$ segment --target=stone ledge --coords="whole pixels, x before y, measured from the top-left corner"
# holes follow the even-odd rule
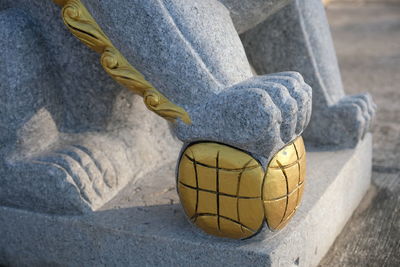
[[[186,220],[178,203],[175,189],[174,168],[173,163],[140,181],[128,186],[115,198],[99,210],[85,216],[55,216],[30,212],[6,207],[0,207],[0,264],[11,265],[30,265],[39,266],[46,265],[91,266],[108,265],[126,266],[161,265],[165,266],[194,265],[221,266],[222,265],[315,266],[325,254],[357,206],[370,185],[371,169],[372,139],[370,134],[355,149],[349,150],[318,152],[308,152],[308,167],[307,182],[302,204],[294,218],[284,230],[277,232],[271,232],[265,229],[257,237],[244,241],[233,241],[206,236],[190,225]]]

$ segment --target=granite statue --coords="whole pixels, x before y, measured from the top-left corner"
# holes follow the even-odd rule
[[[369,94],[350,96],[345,95],[323,7],[320,1],[250,0],[244,2],[235,0],[166,0],[54,1],[60,5],[82,2],[109,40],[107,47],[96,44],[97,37],[86,42],[95,52],[90,50],[68,33],[60,18],[60,8],[51,1],[4,0],[0,4],[0,33],[3,50],[0,57],[2,65],[1,76],[0,136],[2,145],[0,149],[0,204],[34,211],[59,214],[80,214],[96,210],[116,195],[126,184],[145,177],[147,173],[178,158],[183,141],[184,148],[201,141],[221,143],[244,151],[259,163],[262,169],[270,168],[271,159],[288,144],[299,142],[302,134],[306,143],[318,146],[353,147],[363,138],[370,126],[375,108]],[[96,52],[98,47],[111,53],[117,51],[146,78],[146,82],[134,80],[129,82],[137,87],[139,83],[143,86],[136,96],[104,74]],[[115,64],[102,57],[102,65],[112,66],[107,72],[123,85],[127,84],[125,76],[119,73],[114,75]],[[88,33],[71,24],[69,28],[76,35]],[[154,105],[154,94],[163,100],[161,106]],[[169,123],[147,111],[146,107],[170,121]],[[81,16],[71,12],[67,16]],[[301,186],[299,178],[296,190]],[[141,103],[143,96],[146,106]]]

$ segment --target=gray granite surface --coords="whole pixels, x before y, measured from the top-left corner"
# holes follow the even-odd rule
[[[0,260],[7,264],[67,264],[76,265],[80,262],[123,265],[130,262],[136,263],[139,255],[145,264],[203,261],[206,254],[211,264],[223,259],[212,251],[225,251],[233,264],[269,262],[273,265],[283,261],[304,265],[317,263],[357,204],[369,183],[370,139],[367,133],[375,107],[367,95],[346,97],[341,86],[340,76],[322,6],[313,0],[303,2],[271,1],[250,0],[241,12],[236,1],[194,0],[135,0],[83,1],[118,49],[167,97],[187,110],[193,119],[193,125],[188,126],[179,121],[171,125],[146,110],[140,98],[120,87],[101,70],[97,55],[71,36],[62,24],[58,7],[50,1],[34,0],[0,1],[0,23],[0,42],[4,50],[1,55],[0,91],[2,95],[0,109],[0,201],[1,247]],[[330,152],[311,154],[310,181],[313,186],[298,216],[287,230],[274,234],[266,232],[248,243],[223,242],[198,235],[187,227],[175,205],[176,196],[173,190],[173,168],[182,144],[203,140],[223,142],[250,152],[265,165],[274,153],[303,132],[311,118],[311,125],[305,133],[307,144],[336,146]],[[314,245],[322,240],[313,233],[316,229],[327,234],[316,253]],[[333,151],[340,147],[353,147],[366,136],[355,150]],[[237,33],[256,26],[242,36],[244,47]],[[244,49],[252,63],[260,76],[254,75]],[[189,247],[200,253],[183,256]],[[349,204],[332,206],[343,199]],[[331,210],[336,208],[341,215],[332,215]],[[311,116],[311,97],[315,113]],[[165,202],[165,194],[174,196]],[[312,97],[309,83],[314,88]],[[171,134],[170,126],[178,139]]]
[[[304,1],[296,0],[254,28],[242,35],[242,40],[249,58],[256,71],[260,74],[290,70],[298,71],[303,75],[304,79],[313,89],[313,110],[311,120],[309,125],[304,133],[305,140],[319,146],[353,147],[362,138],[369,129],[375,113],[375,105],[368,94],[361,94],[350,96],[345,95],[338,65],[324,8],[321,0],[310,0]]]
[[[179,156],[181,142],[171,135],[167,122],[147,110],[143,104],[141,98],[122,88],[106,75],[98,62],[98,55],[88,49],[67,31],[60,17],[60,8],[51,1],[19,1],[0,1],[0,38],[2,45],[0,56],[0,64],[5,67],[0,70],[0,141],[0,204],[10,206],[51,213],[78,214],[98,208],[110,199],[129,182],[140,178],[163,165],[165,161]]]
[[[0,72],[2,100],[5,104],[0,107],[2,146],[0,152],[0,204],[51,213],[78,214],[98,209],[113,197],[130,181],[140,179],[150,172],[159,168],[166,160],[177,157],[182,143],[170,134],[168,124],[146,110],[138,97],[120,87],[105,74],[98,62],[98,56],[73,37],[65,28],[60,17],[60,8],[50,1],[5,0],[0,3],[1,37],[3,44],[2,65],[7,67]],[[105,32],[133,65],[138,68],[155,87],[171,100],[186,109],[194,120],[191,126],[180,122],[170,125],[178,138],[187,143],[203,140],[225,143],[250,152],[266,165],[270,158],[288,142],[300,135],[309,122],[311,109],[311,90],[299,73],[289,72],[263,76],[254,76],[229,11],[224,5],[215,0],[197,1],[170,0],[160,1],[139,0],[135,1],[101,1],[83,0],[86,5]],[[256,8],[258,1],[248,7]]]
[[[311,110],[311,91],[298,74],[281,73],[282,79],[271,79],[267,76],[254,76],[239,37],[227,9],[216,0],[192,1],[183,0],[151,1],[144,0],[132,1],[111,0],[102,2],[85,0],[86,5],[108,36],[116,43],[123,53],[149,80],[154,86],[175,103],[186,108],[192,118],[193,124],[188,126],[179,121],[174,130],[179,139],[186,143],[202,140],[222,142],[240,148],[268,161],[286,143],[294,139],[301,134],[307,124]]]
[[[230,12],[231,17],[236,29],[239,34],[243,33],[253,28],[265,20],[265,19],[274,14],[282,8],[288,4],[293,0],[245,0],[247,1],[239,0],[217,0],[222,3],[223,3]]]
[[[144,179],[130,184],[106,205],[96,212],[82,216],[55,216],[6,207],[0,207],[0,264],[15,266],[80,266],[84,265],[93,266],[277,266],[315,266],[326,252],[358,204],[370,185],[372,141],[371,134],[354,149],[320,152],[309,150],[307,157],[307,180],[302,204],[292,220],[284,230],[275,232],[263,229],[261,233],[253,238],[243,241],[235,241],[212,237],[201,233],[188,222],[179,204],[175,188],[174,163],[169,163]]]

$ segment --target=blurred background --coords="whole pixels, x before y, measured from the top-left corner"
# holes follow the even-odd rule
[[[327,266],[400,266],[400,0],[325,0],[326,8],[346,92],[352,94],[367,91],[371,94],[378,107],[377,114],[373,128],[374,140],[372,186],[360,205],[320,265]]]

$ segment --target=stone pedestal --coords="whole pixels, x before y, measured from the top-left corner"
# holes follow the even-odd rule
[[[168,164],[157,172],[149,174],[146,180],[142,180],[128,186],[115,198],[98,210],[88,215],[80,216],[57,216],[35,213],[7,207],[0,207],[0,264],[15,266],[42,266],[46,265],[89,266],[142,266],[147,265],[180,266],[198,265],[205,266],[315,266],[325,254],[360,201],[370,185],[372,146],[372,137],[368,134],[361,143],[354,149],[336,151],[314,152],[310,149],[307,156],[308,171],[303,202],[293,219],[283,231],[271,232],[265,229],[256,237],[243,241],[236,241],[214,238],[201,233],[187,222],[178,202],[175,187],[174,163]]]

